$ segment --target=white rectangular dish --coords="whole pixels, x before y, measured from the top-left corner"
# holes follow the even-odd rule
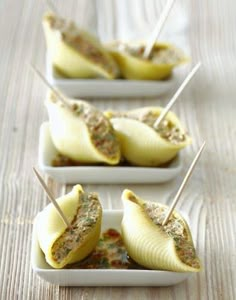
[[[130,80],[118,79],[113,80],[99,79],[74,79],[62,77],[53,69],[51,62],[47,58],[46,63],[46,77],[50,84],[56,87],[66,95],[69,97],[94,97],[98,98],[115,97],[153,97],[157,96],[162,95],[173,89],[176,85],[178,81],[176,71],[170,79],[163,81]]]
[[[167,166],[169,167],[159,167],[153,168],[129,166],[78,166],[58,167],[54,167],[51,165],[52,161],[56,156],[58,152],[53,144],[50,134],[49,123],[46,122],[41,125],[39,141],[39,156],[38,163],[41,170],[46,173],[59,182],[68,184],[85,183],[97,183],[95,184],[104,183],[114,184],[125,183],[159,183],[168,181],[176,177],[180,172],[182,168],[182,163],[180,155]]]
[[[185,273],[165,271],[147,270],[137,270],[125,269],[127,270],[111,269],[53,269],[45,261],[44,255],[39,246],[36,234],[35,227],[33,230],[33,238],[32,243],[31,260],[33,271],[39,276],[45,280],[53,284],[57,284],[61,286],[168,286],[180,283],[193,274],[191,273]],[[111,228],[119,230],[122,218],[122,211],[106,210],[103,212],[102,231]]]

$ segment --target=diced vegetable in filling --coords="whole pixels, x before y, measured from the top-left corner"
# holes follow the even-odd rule
[[[54,260],[59,263],[72,251],[75,251],[83,242],[85,236],[97,222],[99,217],[99,211],[101,210],[101,206],[99,202],[97,194],[93,193],[85,193],[78,195],[80,198],[80,203],[76,214],[71,224],[71,227],[66,229],[64,233],[57,239],[52,248],[52,255]]]
[[[145,203],[143,206],[145,211],[153,222],[156,225],[160,228],[171,237],[174,238],[176,251],[181,261],[190,266],[195,268],[199,268],[200,266],[199,260],[196,255],[196,252],[191,242],[187,240],[187,234],[184,223],[181,219],[177,218],[172,214],[168,222],[165,226],[162,226],[162,222],[163,222],[167,212],[167,208],[161,206],[156,203]]]
[[[152,51],[148,59],[149,60],[156,64],[175,64],[180,62],[183,58],[183,53],[179,49],[170,47],[163,46],[159,46],[153,47]],[[136,45],[136,46],[125,43],[119,42],[117,48],[118,46],[118,49],[131,55],[138,58],[145,60],[145,58],[143,58],[144,51],[145,49],[144,45]]]
[[[82,31],[78,30],[78,29],[74,23],[75,22],[69,21],[52,15],[47,17],[50,24],[51,28],[59,31],[63,40],[69,45],[78,51],[82,55],[95,63],[100,65],[104,68],[109,72],[116,72],[116,65],[111,64],[109,60],[99,48],[100,47],[95,47]]]
[[[90,134],[91,139],[95,147],[102,153],[107,157],[114,158],[116,157],[119,150],[119,144],[109,120],[98,110],[94,108],[80,104],[73,104],[73,110],[83,119],[87,126]]]

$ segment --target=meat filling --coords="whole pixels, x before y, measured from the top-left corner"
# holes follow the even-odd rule
[[[155,203],[145,203],[143,208],[155,225],[159,226],[164,232],[174,239],[175,243],[175,248],[178,256],[182,262],[194,268],[199,268],[200,266],[199,260],[196,255],[196,252],[192,244],[188,239],[188,238],[184,223],[181,219],[177,218],[172,214],[168,222],[165,226],[162,226],[162,222],[163,222],[167,212],[167,208],[166,208]]]
[[[154,124],[157,119],[159,115],[159,114],[154,112],[150,110],[151,111],[146,111],[143,113],[117,113],[115,112],[112,116],[113,118],[118,117],[123,117],[137,120],[144,123],[159,133],[160,136],[164,139],[172,143],[173,144],[178,144],[183,142],[186,140],[186,136],[174,123],[167,119],[165,119],[159,124],[158,128],[154,128]]]
[[[112,127],[108,119],[104,117],[104,115],[99,111],[83,105],[73,104],[73,110],[83,119],[87,126],[93,143],[96,148],[103,154],[107,157],[115,158],[119,150],[119,145],[115,135]]]
[[[159,115],[159,114],[156,113],[152,111],[149,111],[144,113],[137,116],[137,119],[142,122],[154,129],[159,133],[161,137],[165,139],[174,144],[177,144],[185,141],[186,137],[184,133],[182,133],[178,127],[174,125],[171,121],[165,118],[165,120],[161,122],[158,128],[154,128],[154,124],[157,119]]]
[[[85,236],[97,222],[99,217],[99,212],[101,208],[98,198],[97,194],[93,193],[84,193],[79,196],[80,198],[79,206],[75,216],[71,224],[71,227],[66,229],[64,233],[56,240],[52,248],[52,256],[55,261],[59,263],[72,251],[76,250],[83,242]]]

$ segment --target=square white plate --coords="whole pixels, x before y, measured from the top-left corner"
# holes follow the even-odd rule
[[[97,183],[95,184],[104,183],[114,184],[125,183],[159,183],[169,181],[178,175],[182,168],[181,156],[179,156],[167,166],[169,167],[155,168],[128,166],[87,166],[53,167],[51,163],[58,153],[52,141],[49,128],[49,123],[45,122],[40,126],[39,149],[39,156],[38,163],[41,170],[49,175],[59,182],[68,184],[83,183]]]
[[[63,286],[167,286],[177,284],[183,281],[193,274],[191,273],[185,273],[165,271],[145,270],[130,270],[106,269],[108,270],[100,269],[53,269],[45,261],[44,255],[39,246],[35,229],[34,226],[33,233],[31,260],[33,270],[43,279],[51,283]],[[122,211],[105,210],[103,213],[102,230],[103,231],[109,228],[114,228],[120,231],[120,226],[122,218]]]
[[[177,76],[178,72],[173,72],[173,75],[170,79],[161,81],[134,80],[114,79],[116,80],[96,79],[73,79],[60,76],[53,68],[51,62],[47,57],[46,62],[46,77],[50,84],[56,87],[66,95],[69,97],[94,97],[98,98],[115,97],[153,97],[157,96],[162,95],[170,91],[176,86],[178,81]]]

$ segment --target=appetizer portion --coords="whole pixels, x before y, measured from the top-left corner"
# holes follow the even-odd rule
[[[51,203],[45,207],[43,211],[38,214],[36,221],[36,231],[40,247],[44,253],[47,263],[54,268],[63,268],[65,265],[80,261],[90,254],[97,244],[100,236],[102,213],[102,208],[96,193],[85,193],[80,185],[75,185],[71,192],[61,197],[56,200],[68,221],[70,222],[71,226],[67,228],[53,204]]]
[[[121,227],[124,243],[130,257],[139,264],[147,268],[158,270],[159,269],[180,272],[196,272],[200,271],[200,263],[194,247],[190,230],[184,218],[178,213],[174,211],[166,225],[162,226],[162,223],[166,214],[168,207],[160,203],[144,201],[129,190],[125,190],[123,193],[122,198],[124,205],[124,214]]]
[[[115,78],[120,73],[116,63],[112,57],[96,38],[84,31],[79,29],[74,22],[63,19],[58,16],[51,13],[46,13],[43,18],[43,25],[50,59],[53,65],[59,72],[68,77],[75,78],[88,78],[103,77],[109,79]]]
[[[128,79],[143,80],[162,80],[167,78],[171,75],[173,68],[179,65],[188,61],[188,59],[181,50],[171,45],[167,44],[156,43],[153,48],[149,58],[144,60],[143,55],[145,48],[144,44],[138,43],[133,43],[115,42],[108,45],[108,48],[120,67],[121,74],[124,78]]]
[[[108,118],[105,117],[98,109],[84,101],[68,99],[67,101],[71,108],[69,108],[60,102],[54,93],[50,93],[47,98],[46,105],[48,111],[50,126],[50,130],[53,142],[58,151],[65,156],[76,162],[85,163],[106,163],[112,165],[119,163],[120,159],[120,149],[118,140],[115,135],[113,128]]]
[[[153,127],[155,122],[162,111],[162,107],[144,107],[122,113],[109,111],[105,112],[105,114],[110,120],[114,128],[121,145],[121,152],[126,161],[134,165],[154,167],[168,162],[174,158],[180,150],[192,142],[176,115],[172,112],[168,112],[166,117],[157,128]]]

